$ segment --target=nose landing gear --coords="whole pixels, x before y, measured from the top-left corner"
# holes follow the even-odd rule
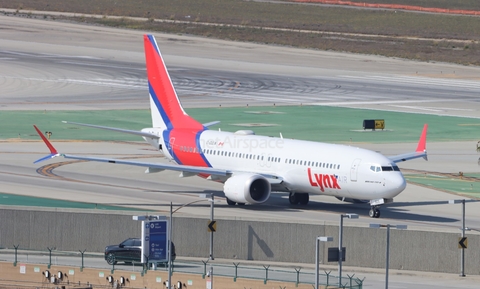
[[[380,212],[379,207],[382,205],[387,204],[393,202],[393,198],[380,198],[382,199],[378,199],[370,200],[370,204],[371,208],[369,212],[369,216],[372,218],[379,218],[380,216]]]
[[[369,212],[369,216],[372,218],[379,218],[380,216],[380,211],[377,206],[372,206],[372,207]]]

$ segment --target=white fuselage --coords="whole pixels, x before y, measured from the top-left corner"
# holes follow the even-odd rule
[[[254,135],[242,130],[236,133],[206,130],[197,137],[197,148],[181,147],[182,153],[201,154],[211,167],[232,171],[276,176],[283,180],[282,185],[286,191],[302,193],[318,194],[362,200],[391,199],[404,190],[406,186],[405,180],[395,163],[384,156],[373,151],[350,146],[289,139]],[[164,147],[170,148],[162,150],[166,156],[173,160],[170,143],[162,141]],[[182,163],[186,165],[193,165],[188,163]],[[173,144],[177,145],[178,141]]]

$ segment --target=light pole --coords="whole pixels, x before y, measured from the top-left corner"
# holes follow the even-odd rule
[[[322,236],[321,238],[319,235],[316,239],[316,244],[315,263],[315,289],[318,289],[319,283],[319,242],[329,242],[333,241],[333,237]]]
[[[342,286],[342,269],[343,249],[342,245],[343,241],[343,219],[345,218],[354,219],[358,219],[359,215],[357,214],[350,213],[346,214],[342,214],[340,215],[339,236],[338,258],[339,284],[340,289]]]
[[[171,277],[172,273],[171,268],[171,239],[173,223],[172,221],[173,211],[173,205],[171,201],[170,206],[170,214],[169,218],[170,222],[168,237],[168,263],[168,287],[166,288],[170,289],[172,288],[171,283]]]
[[[213,289],[213,266],[211,266],[210,269],[210,288],[208,289]]]
[[[386,227],[387,229],[386,249],[386,272],[385,285],[385,289],[388,289],[388,285],[389,267],[389,253],[390,233],[390,228],[403,229],[407,229],[407,225],[395,225],[385,224],[387,225],[379,224],[370,224],[370,228],[377,228]]]
[[[448,203],[451,204],[457,204],[461,203],[462,205],[462,229],[461,227],[462,233],[461,238],[461,241],[463,245],[463,240],[465,240],[465,233],[466,229],[465,224],[465,199],[461,199],[463,200],[449,200]],[[461,262],[461,272],[459,276],[461,277],[465,277],[466,276],[464,272],[465,272],[465,247],[466,246],[462,245],[461,250],[461,259],[460,264]]]
[[[192,202],[185,204],[182,205],[173,211],[173,205],[171,201],[170,206],[170,223],[168,237],[168,250],[169,252],[167,261],[168,267],[168,285],[169,285],[168,289],[172,288],[171,287],[171,277],[172,273],[171,256],[171,240],[173,224],[173,214],[182,208],[188,206],[188,205],[204,201],[206,200],[202,199],[200,200],[192,201]],[[211,195],[211,204],[210,206],[211,210],[210,215],[212,220],[213,220],[214,202],[214,197],[212,193]],[[210,256],[213,261],[213,232],[210,239]],[[203,198],[205,198],[206,194],[200,194],[199,196]]]
[[[211,229],[210,226],[212,224],[214,224],[214,195],[212,192],[210,195],[210,199],[207,200],[210,202],[210,220],[209,225],[210,237],[210,247],[209,258],[210,260],[214,260],[213,251],[213,233],[215,232],[212,227]],[[200,194],[200,197],[203,198],[207,198],[207,195],[205,194]]]
[[[215,194],[211,193],[210,206],[211,211],[210,214],[210,221],[213,222],[214,220],[214,195]],[[210,259],[213,260],[214,260],[213,251],[213,239],[214,233],[213,229],[210,233]],[[212,268],[212,274],[213,272],[213,266]]]

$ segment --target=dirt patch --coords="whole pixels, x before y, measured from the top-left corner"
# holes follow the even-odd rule
[[[109,269],[96,269],[84,268],[82,272],[79,267],[57,266],[53,266],[49,269],[46,264],[18,264],[14,266],[10,263],[4,262],[0,264],[0,288],[61,288],[65,286],[64,288],[114,288],[108,281],[108,277],[111,276],[114,282],[124,277],[126,281],[125,286],[120,288],[166,288],[164,282],[168,280],[168,276],[167,272],[159,271],[148,271],[145,275],[138,272],[116,270],[112,273]],[[312,289],[312,284],[299,284],[296,287],[295,283],[268,281],[266,285],[262,280],[238,279],[234,282],[232,278],[228,277],[214,276],[214,288],[222,288],[241,289],[248,288],[252,289],[285,288]],[[174,272],[172,276],[172,284],[182,283],[182,288],[195,289],[204,289],[209,278],[208,277],[202,278],[202,275],[188,274]],[[59,270],[63,275],[63,280],[57,280],[56,284],[51,282],[51,277],[47,279],[44,272],[48,270],[52,276],[57,276]]]
[[[190,34],[221,39],[282,45],[323,50],[344,51],[356,53],[380,55],[425,61],[434,61],[449,62],[472,65],[480,65],[480,47],[478,43],[480,36],[480,22],[477,17],[444,15],[390,10],[354,9],[350,8],[273,2],[262,2],[225,0],[221,1],[207,0],[163,1],[149,0],[141,1],[119,0],[114,1],[106,0],[64,1],[58,0],[24,0],[20,1],[0,0],[0,7],[41,11],[75,12],[80,14],[78,17],[50,16],[42,15],[38,17],[66,21],[76,21],[90,24],[182,34]],[[462,7],[451,7],[475,10],[476,1],[462,1]],[[433,8],[439,5],[441,1],[428,1]],[[81,14],[97,14],[104,17],[88,17]],[[397,4],[410,4],[411,1],[397,0]],[[131,17],[143,17],[143,20],[132,20]],[[386,0],[374,2],[392,2]],[[27,13],[26,17],[34,17]],[[109,16],[124,16],[114,18]]]

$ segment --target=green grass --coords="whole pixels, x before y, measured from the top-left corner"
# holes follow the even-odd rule
[[[45,207],[58,208],[92,209],[105,210],[137,211],[138,209],[123,207],[92,203],[66,201],[55,199],[26,196],[8,194],[4,193],[0,193],[0,205],[19,206]]]
[[[432,175],[412,175],[406,174],[405,178],[408,182],[415,183],[429,187],[443,190],[457,194],[466,196],[474,198],[480,198],[480,182],[473,180],[468,180],[457,178],[451,178],[442,176]]]
[[[417,142],[424,123],[429,123],[428,141],[475,140],[479,138],[478,128],[480,124],[480,119],[417,114],[358,109],[317,106],[283,106],[281,107],[247,107],[225,108],[204,108],[186,109],[189,114],[203,123],[220,120],[221,123],[209,129],[216,129],[220,128],[224,131],[234,131],[242,129],[250,129],[261,135],[279,136],[281,132],[285,138],[301,139],[328,142],[364,142],[377,143],[400,142]],[[42,132],[49,131],[53,133],[50,139],[55,140],[71,139],[81,140],[143,141],[140,137],[96,129],[76,126],[62,123],[61,121],[84,122],[100,125],[136,130],[152,126],[149,110],[112,110],[110,111],[36,111],[5,111],[0,114],[0,122],[4,124],[0,133],[0,139],[39,139],[31,125],[37,124]],[[386,124],[386,131],[364,131],[362,127],[363,119],[384,119]],[[274,126],[259,126],[237,125],[237,124],[269,124]],[[9,121],[15,117],[15,122]]]

